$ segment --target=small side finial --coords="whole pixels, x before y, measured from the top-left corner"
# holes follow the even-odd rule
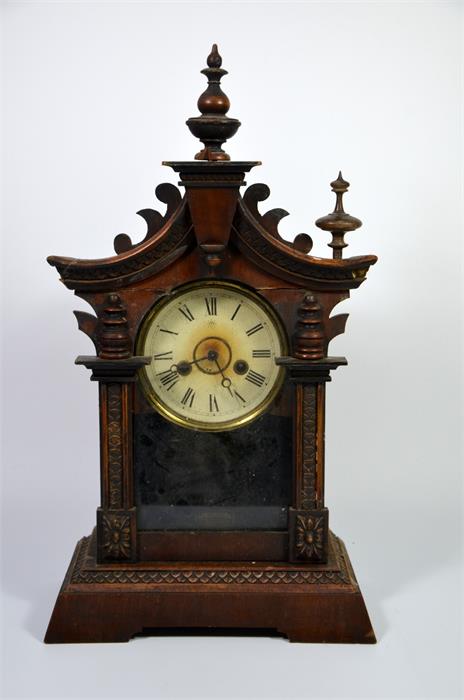
[[[351,184],[344,179],[340,170],[337,179],[330,183],[332,190],[336,195],[336,203],[334,211],[330,214],[324,217],[318,219],[315,223],[319,228],[331,232],[332,236],[332,241],[328,244],[333,250],[333,259],[341,259],[343,248],[348,245],[344,240],[345,234],[358,228],[362,225],[362,221],[346,213],[343,206],[343,197]]]
[[[211,52],[207,59],[207,67],[201,71],[208,79],[208,87],[199,98],[197,104],[202,116],[189,118],[186,123],[192,134],[204,143],[204,149],[195,155],[195,160],[206,160],[213,161],[230,160],[230,156],[221,149],[222,144],[236,133],[241,124],[239,120],[227,117],[226,115],[230,107],[230,102],[226,94],[222,91],[220,83],[223,76],[228,72],[222,68],[222,59],[218,51],[217,44],[213,44]]]
[[[315,296],[307,292],[297,310],[297,320],[294,333],[292,337],[293,356],[299,359],[306,360],[318,360],[324,358],[324,350],[325,340],[322,319],[322,309]]]
[[[121,301],[119,295],[113,293],[106,296],[105,303],[97,328],[97,345],[99,350],[98,354],[100,358],[114,360],[125,359],[131,356],[131,341],[128,329],[126,310]]]

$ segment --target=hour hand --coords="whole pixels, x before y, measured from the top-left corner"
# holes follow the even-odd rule
[[[201,358],[190,361],[184,360],[178,363],[171,366],[171,371],[176,372],[180,375],[184,376],[190,373],[192,369],[192,365],[197,364],[202,361],[208,359],[208,356],[206,356]]]

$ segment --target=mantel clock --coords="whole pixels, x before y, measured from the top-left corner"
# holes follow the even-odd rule
[[[114,239],[115,255],[94,261],[52,255],[47,261],[57,269],[65,286],[92,306],[94,313],[75,311],[79,328],[94,342],[95,355],[77,357],[76,363],[89,369],[99,388],[101,501],[93,533],[78,542],[46,632],[45,642],[121,642],[147,630],[171,628],[248,628],[276,631],[299,642],[375,642],[374,633],[343,542],[331,532],[324,497],[324,432],[326,383],[346,359],[328,355],[329,342],[344,331],[347,314],[331,315],[335,306],[361,285],[376,256],[344,257],[345,235],[361,226],[361,221],[343,211],[343,196],[349,185],[340,174],[331,185],[337,199],[334,212],[317,220],[315,225],[331,234],[332,258],[312,257],[312,237],[301,232],[291,243],[279,235],[278,222],[287,212],[277,208],[262,214],[259,204],[269,196],[267,185],[253,184],[241,194],[246,174],[260,162],[232,161],[222,147],[241,124],[228,116],[229,102],[219,83],[226,72],[215,44],[203,71],[209,84],[198,100],[199,116],[188,119],[187,126],[204,146],[192,161],[164,163],[178,173],[184,194],[172,184],[158,185],[155,195],[167,207],[164,214],[147,208],[138,213],[147,221],[146,238],[136,244],[124,233]]]

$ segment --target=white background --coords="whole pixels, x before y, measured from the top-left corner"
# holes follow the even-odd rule
[[[462,501],[459,328],[462,318],[459,283],[462,250],[461,159],[461,83],[462,3],[438,2],[169,2],[12,2],[3,4],[3,322],[3,693],[7,698],[418,698],[461,697],[462,605],[459,570]],[[58,282],[57,273],[44,262],[48,253],[93,258],[111,254],[113,235],[124,230],[140,240],[146,230],[134,211],[155,205],[154,186],[163,181],[177,182],[175,174],[160,165],[163,159],[190,159],[199,148],[183,121],[197,114],[196,101],[206,82],[200,73],[213,40],[218,42],[229,75],[222,82],[242,127],[226,148],[233,158],[264,161],[247,179],[269,183],[272,195],[261,210],[279,206],[292,213],[279,227],[288,238],[304,230],[314,235],[316,255],[330,256],[327,235],[314,228],[313,221],[334,208],[329,183],[340,170],[351,183],[345,207],[365,224],[349,237],[348,255],[376,253],[380,259],[360,289],[336,309],[351,312],[346,334],[333,341],[331,353],[347,355],[350,367],[338,369],[328,390],[327,497],[333,529],[346,540],[378,638],[377,646],[292,645],[278,638],[141,638],[124,645],[44,646],[41,641],[76,540],[92,530],[98,498],[97,389],[84,369],[72,365],[76,354],[92,352],[89,340],[78,331],[71,309],[86,307]]]

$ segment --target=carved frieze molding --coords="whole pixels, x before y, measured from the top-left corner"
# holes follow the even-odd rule
[[[122,568],[110,568],[110,563],[103,568],[96,567],[91,552],[91,537],[82,538],[79,547],[79,552],[70,577],[70,583],[77,584],[179,584],[183,585],[196,584],[210,584],[217,585],[226,584],[249,585],[283,584],[294,585],[336,585],[353,583],[340,542],[333,534],[331,540],[336,564],[329,565],[316,569],[297,567],[273,569],[249,568],[244,565],[241,569],[224,567],[218,568],[194,567],[173,569],[167,568],[139,568],[135,565]]]
[[[108,504],[110,508],[120,508],[122,505],[123,493],[123,457],[122,434],[122,396],[121,398],[122,386],[120,383],[107,383],[107,443],[108,465],[108,491],[109,499]]]
[[[299,504],[302,509],[307,510],[314,507],[316,496],[315,491],[316,469],[316,417],[317,405],[316,396],[317,388],[315,384],[306,384],[297,389],[302,392],[302,402],[303,406],[302,415],[303,424],[302,439],[302,467]]]

